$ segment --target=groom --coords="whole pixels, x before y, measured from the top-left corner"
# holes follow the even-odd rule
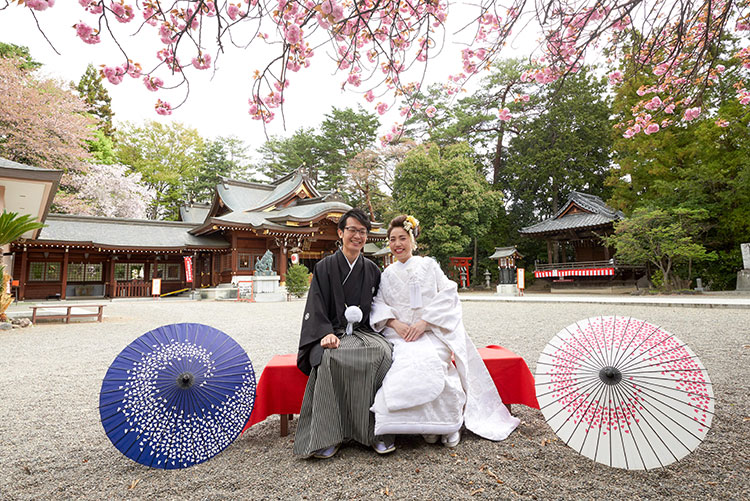
[[[380,335],[372,331],[369,324],[370,308],[380,282],[380,272],[376,265],[361,254],[371,227],[368,216],[360,209],[354,208],[343,215],[338,224],[338,235],[342,242],[342,248],[332,255],[321,260],[315,267],[303,318],[297,363],[298,369],[309,375],[294,442],[294,453],[303,457],[329,458],[334,456],[342,442],[350,439],[374,448],[380,455],[394,451],[393,436],[374,437],[374,416],[369,409],[373,402],[374,396],[391,364],[391,344]],[[358,306],[362,313],[361,320],[355,324],[351,335],[345,335],[347,323],[344,313],[347,307]]]

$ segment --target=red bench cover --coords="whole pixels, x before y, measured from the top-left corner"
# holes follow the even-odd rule
[[[265,367],[257,384],[254,408],[243,432],[253,425],[263,421],[271,414],[299,414],[308,377],[296,367],[296,354],[275,355]],[[521,404],[538,409],[539,405],[536,398],[534,379],[523,358],[509,350],[497,345],[492,345],[478,350],[484,361],[502,399],[505,404]]]

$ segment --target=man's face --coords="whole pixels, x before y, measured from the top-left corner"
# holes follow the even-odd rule
[[[345,228],[342,232],[340,228],[337,233],[342,240],[344,250],[351,254],[356,254],[360,252],[366,243],[367,237],[367,228],[363,225],[354,217],[348,217],[346,223]]]

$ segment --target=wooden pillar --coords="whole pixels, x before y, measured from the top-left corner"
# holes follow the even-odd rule
[[[198,278],[196,275],[197,275],[197,262],[198,256],[197,252],[194,251],[192,255],[192,272],[193,280],[191,289],[196,289],[196,282]]]
[[[286,247],[279,247],[278,270],[280,277],[280,282],[283,283],[285,282],[285,278],[287,271],[287,265],[288,255]]]
[[[67,246],[65,249],[62,267],[61,272],[61,299],[66,299],[67,277],[68,266],[69,258],[69,249]]]
[[[547,240],[547,245],[548,263],[553,265],[554,261],[553,242],[552,240]]]
[[[116,263],[114,254],[110,254],[108,266],[109,272],[108,276],[109,282],[109,297],[114,298],[116,293],[116,286],[115,265]]]
[[[25,289],[27,277],[27,248],[28,247],[24,246],[22,251],[21,258],[21,265],[19,281],[19,300],[25,300]]]
[[[210,255],[210,284],[211,288],[216,286],[215,270],[215,261],[216,257],[215,252],[212,251]]]
[[[605,243],[604,248],[604,257],[606,261],[609,261],[610,257],[609,248]]]
[[[231,236],[232,240],[231,255],[231,273],[232,277],[236,276],[238,271],[238,260],[237,237],[237,233],[233,231]]]
[[[560,241],[559,246],[560,244],[561,262],[563,263],[567,263],[567,245],[565,241]]]
[[[151,278],[157,278],[158,258],[159,256],[155,252],[152,266],[153,268],[151,271]]]

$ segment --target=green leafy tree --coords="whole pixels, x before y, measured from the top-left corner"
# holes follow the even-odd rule
[[[102,83],[102,77],[93,65],[89,64],[86,70],[75,87],[80,97],[88,104],[90,111],[98,120],[97,128],[102,131],[104,135],[110,139],[114,137],[115,130],[113,124],[114,113],[112,109],[112,100],[107,90]]]
[[[692,263],[715,259],[716,255],[710,252],[699,242],[698,237],[702,226],[708,218],[708,211],[701,209],[680,208],[669,210],[658,208],[640,208],[635,210],[631,216],[615,224],[613,234],[603,239],[607,245],[614,246],[619,260],[636,264],[649,263],[656,267],[659,279],[668,290],[673,286],[683,286],[686,282],[680,279],[676,271],[677,266],[682,265],[687,267],[686,283],[689,283]]]
[[[343,188],[350,162],[354,157],[374,145],[377,135],[377,130],[380,124],[377,117],[359,107],[357,111],[350,108],[340,110],[334,107],[330,113],[326,114],[320,127],[321,131],[317,140],[317,150],[320,163],[319,171],[318,188],[325,190],[335,190]],[[344,194],[351,195],[351,191]]]
[[[413,215],[420,220],[421,226],[420,246],[445,266],[449,257],[472,252],[474,240],[485,235],[489,228],[489,222],[496,216],[502,205],[502,194],[493,190],[472,161],[472,150],[466,143],[441,148],[433,144],[418,147],[409,152],[404,161],[397,166],[394,180],[393,197],[400,212]]]
[[[20,46],[13,44],[7,44],[0,41],[0,57],[7,59],[13,59],[18,69],[28,72],[36,70],[42,67],[42,64],[33,59],[28,48],[24,46]]]
[[[560,87],[543,89],[538,96],[542,113],[525,124],[523,134],[515,136],[510,142],[506,181],[511,194],[510,201],[518,206],[526,220],[531,215],[537,218],[554,214],[571,191],[580,191],[599,196],[606,196],[604,183],[609,169],[612,143],[609,105],[604,96],[604,84],[584,69],[574,75],[569,75]]]
[[[239,178],[246,172],[247,152],[247,147],[238,137],[220,137],[206,142],[203,152],[204,164],[195,173],[195,178],[187,183],[186,190],[192,201],[207,203],[211,201],[215,188],[221,177]]]
[[[500,118],[499,111],[505,109],[512,115],[524,111],[531,116],[534,112],[536,84],[522,81],[521,74],[530,66],[519,59],[505,59],[493,64],[488,75],[481,80],[478,90],[472,95],[457,100],[455,93],[441,85],[432,86],[426,95],[419,97],[425,104],[405,123],[405,129],[410,136],[444,146],[464,141],[472,145],[480,162],[487,167],[486,172],[494,185],[499,185],[503,179],[507,157],[507,146],[510,139],[520,133],[525,119],[515,118],[508,121]]]
[[[290,267],[287,272],[286,279],[286,286],[288,293],[292,294],[299,298],[303,296],[307,291],[309,287],[309,271],[307,267],[301,264],[297,264]]]
[[[658,207],[668,210],[680,207],[707,210],[707,231],[702,234],[703,244],[720,257],[716,262],[699,262],[696,271],[714,289],[733,288],[737,270],[742,266],[739,246],[750,233],[750,138],[748,131],[750,116],[736,98],[735,86],[741,79],[742,68],[738,61],[728,56],[718,60],[725,68],[702,94],[703,106],[708,112],[692,122],[675,123],[653,135],[639,134],[630,139],[623,138],[620,131],[614,143],[615,165],[608,180],[614,191],[609,203],[627,214],[640,207]],[[614,99],[615,120],[621,120],[640,97],[636,92],[641,85],[651,85],[652,75],[640,74],[622,87]],[[733,54],[735,50],[730,42],[720,48],[723,54]],[[670,115],[661,110],[652,112],[662,119],[671,119]],[[723,117],[719,121],[714,114]]]
[[[156,195],[148,212],[148,218],[175,220],[179,217],[179,206],[193,198],[192,184],[205,165],[205,142],[196,129],[190,128],[180,123],[164,124],[150,120],[141,126],[125,123],[117,132],[117,156],[119,162],[130,167],[141,174],[143,183],[154,190]]]
[[[271,138],[258,150],[262,157],[259,168],[259,173],[271,179],[277,179],[300,167],[304,166],[313,182],[317,184],[321,162],[319,151],[318,136],[313,128],[300,128],[290,138],[275,137]]]

